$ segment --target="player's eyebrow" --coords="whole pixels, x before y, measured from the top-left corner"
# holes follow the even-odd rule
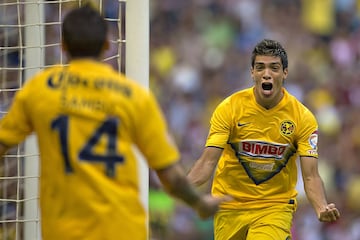
[[[260,62],[255,62],[254,65],[281,65],[281,62],[272,62],[268,63]]]
[[[260,62],[255,62],[254,67],[254,68],[258,68],[257,69],[269,67],[270,68],[280,68],[282,67],[282,63],[280,62],[272,62],[268,63]]]

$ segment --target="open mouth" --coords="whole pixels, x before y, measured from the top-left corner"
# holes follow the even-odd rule
[[[262,83],[262,89],[265,90],[271,90],[273,86],[273,84],[271,83]]]

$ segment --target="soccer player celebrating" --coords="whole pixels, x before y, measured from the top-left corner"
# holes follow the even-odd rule
[[[251,75],[254,83],[253,87],[239,91],[228,97],[218,105],[211,118],[211,125],[204,151],[189,172],[188,177],[194,184],[200,185],[209,180],[215,170],[212,187],[212,195],[231,195],[233,200],[222,204],[214,219],[215,240],[282,240],[291,239],[291,228],[292,220],[297,204],[296,198],[297,194],[296,188],[297,172],[296,160],[299,155],[305,192],[315,211],[319,220],[323,222],[331,222],[337,220],[340,215],[338,210],[333,203],[328,203],[326,197],[323,183],[318,171],[318,151],[317,147],[318,135],[317,121],[312,113],[282,86],[288,74],[288,63],[287,54],[283,47],[276,41],[265,39],[256,45],[252,53],[251,62]]]
[[[40,200],[42,239],[47,240],[130,240],[145,240],[147,236],[146,212],[140,201],[138,167],[132,147],[136,144],[146,159],[149,166],[156,171],[166,190],[195,209],[201,218],[211,217],[217,210],[219,203],[228,199],[223,197],[215,198],[208,195],[199,195],[187,180],[185,173],[179,164],[179,152],[167,136],[166,122],[152,93],[135,82],[118,73],[105,63],[101,62],[100,58],[108,46],[106,22],[100,14],[89,6],[84,6],[71,11],[66,15],[62,24],[63,48],[68,55],[70,61],[67,66],[55,66],[40,72],[26,83],[23,89],[18,92],[8,113],[0,122],[0,154],[2,155],[11,147],[18,144],[34,131],[37,135],[40,154],[41,169],[40,180]]]

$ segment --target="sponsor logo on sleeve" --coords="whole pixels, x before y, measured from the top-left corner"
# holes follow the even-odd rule
[[[316,131],[312,133],[309,138],[309,143],[312,149],[316,150],[317,149],[318,139],[318,132]]]
[[[317,153],[318,136],[318,132],[316,131],[314,131],[309,137],[309,145],[310,145],[312,149],[307,151],[309,152],[308,153],[312,155],[316,155]]]

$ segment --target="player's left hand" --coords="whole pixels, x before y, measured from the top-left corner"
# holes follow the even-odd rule
[[[232,197],[227,195],[219,197],[215,197],[210,194],[209,194],[202,196],[200,200],[194,208],[197,212],[199,217],[202,219],[206,219],[214,215],[218,210],[221,203],[226,202],[233,200],[233,198]]]
[[[335,206],[335,204],[331,203],[326,206],[325,210],[324,210],[319,213],[319,218],[318,216],[319,221],[324,222],[331,222],[335,221],[340,218],[340,214],[338,210]]]

